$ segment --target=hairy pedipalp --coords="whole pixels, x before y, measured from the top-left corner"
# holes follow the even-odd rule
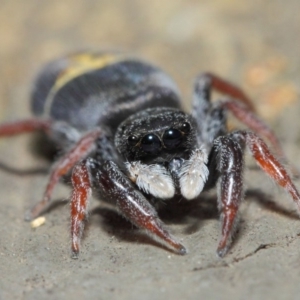
[[[135,182],[138,187],[145,192],[154,196],[155,197],[163,199],[168,199],[173,197],[175,193],[175,189],[173,181],[171,176],[166,169],[166,168],[160,165],[147,165],[140,162],[133,162],[131,163],[127,162],[125,164],[129,173],[130,179]]]
[[[179,173],[179,178],[181,192],[184,197],[189,200],[196,198],[200,194],[203,189],[204,185],[207,180],[209,172],[206,164],[208,160],[207,155],[204,149],[200,148],[195,150],[192,154],[189,160],[184,161],[184,162]]]

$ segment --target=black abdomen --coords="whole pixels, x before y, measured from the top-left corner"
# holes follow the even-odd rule
[[[32,110],[37,115],[50,117],[55,120],[65,121],[77,129],[87,130],[99,125],[105,125],[110,127],[114,130],[125,118],[140,110],[151,107],[167,107],[180,108],[179,96],[175,85],[170,77],[154,66],[121,55],[81,53],[54,61],[45,67],[38,78],[32,96]]]

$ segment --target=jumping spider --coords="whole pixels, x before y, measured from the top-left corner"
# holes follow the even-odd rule
[[[146,230],[164,242],[174,251],[180,254],[186,254],[186,248],[170,234],[163,222],[159,219],[151,201],[161,199],[173,199],[177,194],[188,201],[198,197],[202,191],[218,186],[218,205],[221,217],[222,232],[217,251],[218,256],[222,257],[228,252],[236,225],[237,213],[243,194],[243,180],[242,182],[244,147],[248,149],[258,164],[273,180],[290,194],[300,210],[300,196],[286,170],[256,133],[268,139],[280,157],[284,155],[276,137],[266,124],[255,113],[252,105],[247,97],[240,89],[212,74],[202,74],[196,78],[192,110],[190,114],[183,112],[177,87],[169,77],[160,69],[149,64],[126,56],[108,53],[77,53],[54,61],[47,65],[38,76],[32,96],[32,110],[37,117],[31,119],[0,125],[0,136],[8,136],[40,130],[46,133],[64,153],[53,167],[43,199],[30,210],[27,216],[28,221],[37,217],[49,206],[53,189],[61,177],[71,172],[71,179],[73,187],[71,199],[71,225],[72,257],[77,259],[88,207],[93,187],[98,190],[101,197],[114,201],[121,214],[137,226]],[[253,131],[239,130],[227,133],[225,111],[228,110]],[[229,97],[217,102],[211,102],[210,97],[213,88]]]

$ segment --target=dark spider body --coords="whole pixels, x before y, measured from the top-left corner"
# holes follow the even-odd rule
[[[42,213],[50,202],[52,192],[55,185],[61,177],[72,171],[71,222],[72,249],[73,257],[77,257],[92,188],[99,190],[101,197],[109,199],[115,202],[121,214],[137,226],[146,230],[162,240],[176,252],[182,254],[186,253],[186,248],[173,237],[160,219],[151,203],[164,199],[172,199],[177,195],[188,200],[197,198],[203,190],[211,188],[217,184],[219,189],[218,200],[222,226],[222,233],[217,252],[222,258],[230,247],[232,236],[236,228],[238,209],[243,196],[243,184],[242,180],[244,147],[247,147],[262,169],[291,195],[296,204],[300,207],[300,197],[298,192],[285,169],[271,152],[261,138],[252,132],[243,130],[227,133],[225,111],[229,110],[252,130],[265,137],[271,142],[278,154],[282,156],[282,151],[276,137],[263,121],[256,116],[250,101],[241,90],[229,83],[211,74],[200,75],[196,78],[192,114],[187,114],[182,110],[180,97],[176,85],[163,71],[147,63],[122,55],[107,53],[79,53],[53,61],[44,68],[37,79],[32,96],[32,109],[37,118],[0,125],[0,136],[10,136],[21,133],[42,130],[63,150],[63,155],[56,163],[52,171],[43,199],[28,212],[27,219],[33,219]],[[211,103],[210,98],[211,89],[215,89],[231,97],[222,101]]]

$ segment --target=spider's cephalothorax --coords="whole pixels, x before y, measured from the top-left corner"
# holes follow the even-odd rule
[[[190,115],[183,112],[178,109],[165,107],[161,108],[150,108],[132,115],[120,124],[115,135],[115,144],[118,151],[122,154],[131,179],[135,182],[140,189],[158,198],[165,199],[172,198],[175,194],[176,185],[178,186],[177,190],[180,190],[182,195],[189,199],[197,196],[193,194],[195,189],[200,193],[203,188],[208,172],[206,165],[207,157],[205,152],[197,148],[197,139],[195,123]],[[203,155],[203,159],[199,160],[199,155]],[[188,181],[190,186],[185,186]],[[197,172],[199,176],[194,176]]]
[[[178,109],[163,107],[165,108],[150,108],[135,114],[123,121],[118,128],[115,138],[115,144],[118,150],[124,157],[130,161],[136,160],[140,160],[144,162],[150,161],[152,163],[161,163],[170,161],[173,157],[181,157],[188,160],[190,152],[195,147],[196,141],[196,135],[194,123],[191,117]]]
[[[73,257],[77,258],[92,188],[97,189],[102,197],[113,200],[122,214],[138,227],[148,230],[176,252],[182,254],[186,253],[185,247],[173,237],[160,219],[151,203],[157,199],[173,199],[176,194],[187,200],[197,198],[202,191],[218,185],[218,205],[221,217],[222,233],[216,254],[222,257],[228,252],[236,225],[238,209],[243,195],[243,184],[242,180],[244,147],[247,147],[261,168],[291,195],[300,210],[300,195],[285,169],[271,152],[266,144],[257,134],[268,139],[278,154],[283,158],[283,153],[276,137],[266,124],[255,113],[252,105],[247,97],[240,89],[212,74],[204,74],[197,77],[195,82],[193,106],[190,114],[183,112],[177,87],[171,79],[157,67],[125,55],[108,53],[77,53],[54,61],[47,65],[38,76],[32,96],[32,109],[36,117],[31,119],[0,125],[0,136],[11,136],[25,132],[43,130],[61,150],[62,155],[53,168],[43,199],[32,208],[25,217],[30,220],[39,216],[49,204],[54,186],[61,177],[71,172],[73,190],[71,198],[71,232]],[[226,132],[226,109],[249,127],[252,131],[239,130],[230,133]],[[211,102],[210,95],[212,88],[230,97],[218,102]]]

